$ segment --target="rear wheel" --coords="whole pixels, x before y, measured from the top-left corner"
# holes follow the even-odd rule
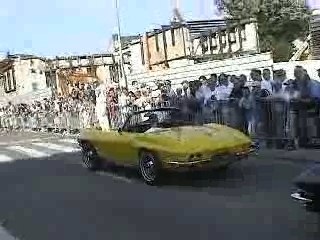
[[[152,185],[159,183],[160,177],[160,165],[155,155],[149,152],[141,152],[139,160],[139,171],[143,179],[147,184]]]
[[[83,153],[82,160],[84,166],[88,169],[92,171],[98,170],[100,168],[101,162],[98,155],[96,151],[93,147],[87,146],[86,145],[83,149]]]

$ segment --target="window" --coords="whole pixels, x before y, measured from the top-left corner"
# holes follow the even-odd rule
[[[240,29],[241,34],[241,38],[242,40],[246,40],[246,36],[245,25],[243,25]]]
[[[232,43],[236,43],[236,36],[235,29],[232,29],[229,34],[229,42]]]
[[[226,39],[226,32],[225,31],[221,33],[221,39],[222,45],[226,45],[227,40]]]
[[[49,89],[51,87],[55,89],[56,89],[57,85],[56,87],[56,73],[54,72],[45,72],[46,81],[46,85]]]
[[[175,46],[175,33],[174,28],[171,28],[171,36],[172,46]]]
[[[32,84],[32,89],[33,91],[37,91],[38,89],[38,84],[34,82]]]
[[[93,77],[96,77],[96,67],[87,67],[87,74]]]
[[[145,61],[144,50],[144,45],[142,41],[141,41],[140,45],[141,57],[142,65],[145,65]]]
[[[12,89],[11,78],[12,74],[11,76],[11,71],[8,71],[7,74],[7,80],[8,86],[7,84],[8,88],[8,89]]]
[[[4,78],[3,76],[4,84],[4,89],[6,93],[12,92],[16,90],[16,84],[15,75],[13,70],[8,70],[7,72],[3,74]]]
[[[110,78],[112,82],[117,83],[119,82],[119,78],[117,70],[117,67],[115,66],[109,66]]]
[[[159,42],[158,35],[159,34],[155,33],[155,40],[156,46],[156,50],[158,53],[160,49],[159,48]]]
[[[210,48],[212,49],[216,49],[218,44],[217,45],[217,40],[216,35],[217,34],[213,33],[210,38],[210,46],[211,44]]]
[[[92,68],[91,67],[87,67],[87,74],[90,75],[92,74]]]

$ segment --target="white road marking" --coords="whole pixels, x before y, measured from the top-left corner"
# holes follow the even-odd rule
[[[7,240],[17,240],[19,239],[15,237],[8,232],[10,231],[8,231],[4,228],[1,226],[0,227],[0,239]]]
[[[60,139],[59,142],[63,142],[68,143],[77,144],[78,143],[76,139],[71,138],[69,139]]]
[[[106,172],[100,171],[95,173],[98,175],[103,176],[107,176],[112,178],[116,180],[120,180],[120,181],[128,183],[132,183],[132,180],[129,179],[125,177],[116,175],[116,174]]]
[[[20,146],[9,146],[11,147],[7,147],[7,149],[15,151],[28,155],[30,157],[34,157],[38,158],[47,157],[49,156],[49,154],[30,148],[28,148]]]
[[[14,159],[6,155],[2,154],[0,154],[0,162],[9,162],[14,161]]]
[[[22,140],[7,142],[2,142],[1,141],[0,146],[7,146],[13,144],[17,145],[22,143],[35,142],[41,141],[44,139],[36,138],[34,139],[29,140],[25,139],[27,140]]]
[[[78,148],[73,147],[69,147],[61,145],[50,143],[41,142],[37,143],[33,143],[33,145],[34,145],[50,149],[62,152],[76,152],[81,150]]]

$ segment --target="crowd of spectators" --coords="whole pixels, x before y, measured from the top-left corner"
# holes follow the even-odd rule
[[[311,79],[305,69],[298,65],[294,70],[294,79],[288,79],[284,70],[271,71],[270,69],[252,69],[249,78],[245,75],[212,74],[209,76],[201,76],[198,80],[185,81],[178,85],[173,86],[170,81],[160,81],[145,83],[139,86],[135,81],[130,89],[114,86],[104,87],[105,95],[104,96],[110,125],[113,126],[121,123],[126,115],[131,111],[141,109],[148,109],[161,106],[176,106],[181,108],[185,108],[192,112],[199,112],[203,115],[212,115],[216,109],[216,103],[231,102],[237,105],[238,109],[237,115],[241,114],[245,132],[250,132],[257,121],[258,116],[260,115],[256,100],[262,98],[277,98],[287,101],[294,99],[304,98],[320,99],[320,82]],[[68,94],[64,96],[57,96],[30,104],[19,104],[15,105],[10,103],[0,109],[1,127],[15,127],[14,119],[31,117],[40,119],[41,117],[50,114],[56,117],[62,114],[69,117],[73,114],[78,116],[78,121],[83,121],[77,125],[83,127],[99,121],[94,115],[94,110],[95,106],[100,104],[97,99],[101,93],[97,83],[91,84],[77,83],[73,85],[70,85]]]
[[[59,95],[55,96],[55,95],[50,98],[45,98],[40,101],[33,101],[28,104],[24,103],[13,104],[12,102],[8,102],[8,104],[0,108],[0,126],[2,130],[21,129],[33,129],[40,130],[43,128],[51,128],[57,131],[61,128],[67,131],[69,127],[75,128],[86,127],[92,122],[94,109],[96,102],[94,90],[94,85],[89,85],[77,83],[69,86],[69,92],[65,96]],[[70,119],[76,119],[72,122]],[[81,122],[76,123],[74,121],[79,121]]]
[[[174,91],[170,81],[152,83],[148,85],[144,84],[139,87],[134,87],[133,92],[126,89],[120,89],[119,106],[134,106],[140,108],[148,108],[162,102],[168,102],[172,103],[177,102],[182,99],[195,99],[199,107],[205,107],[213,100],[223,101],[230,99],[241,99],[241,105],[248,107],[249,102],[249,98],[258,97],[276,97],[288,100],[295,98],[320,98],[320,91],[319,82],[315,80],[311,80],[307,72],[303,67],[297,66],[294,71],[295,79],[287,79],[285,70],[278,70],[271,73],[270,69],[265,69],[262,71],[258,69],[253,69],[250,74],[249,82],[246,75],[228,75],[223,73],[219,75],[213,74],[208,78],[202,75],[198,80],[192,81],[184,81],[180,86],[176,86]]]
[[[177,106],[181,108],[187,107],[188,111],[200,113],[203,115],[213,115],[217,107],[217,102],[222,103],[232,103],[237,106],[237,111],[235,117],[242,116],[243,127],[245,132],[252,132],[261,114],[257,100],[263,98],[276,98],[288,102],[293,99],[320,99],[320,82],[311,79],[305,69],[298,65],[294,70],[294,79],[288,79],[285,70],[278,70],[271,72],[271,69],[252,69],[249,78],[245,75],[211,74],[210,77],[202,76],[197,80],[193,81],[184,81],[180,85],[173,88],[170,81],[150,83],[139,86],[134,83],[134,88],[130,91],[124,88],[119,90],[119,98],[113,101],[118,104],[113,105],[118,107],[119,111],[112,110],[111,120],[116,122],[120,112],[123,114],[134,109],[146,109],[158,106]]]

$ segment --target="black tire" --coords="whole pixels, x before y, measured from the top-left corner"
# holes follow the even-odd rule
[[[154,185],[159,184],[161,175],[161,167],[159,162],[157,158],[153,153],[145,151],[144,151],[140,153],[139,158],[139,172],[145,183],[149,185]]]
[[[101,162],[99,157],[96,151],[93,147],[87,147],[83,149],[82,160],[84,166],[91,171],[95,171],[99,169],[101,166]]]
[[[307,211],[320,213],[320,200],[318,199],[312,199],[314,200],[310,203],[306,203],[305,206]]]

